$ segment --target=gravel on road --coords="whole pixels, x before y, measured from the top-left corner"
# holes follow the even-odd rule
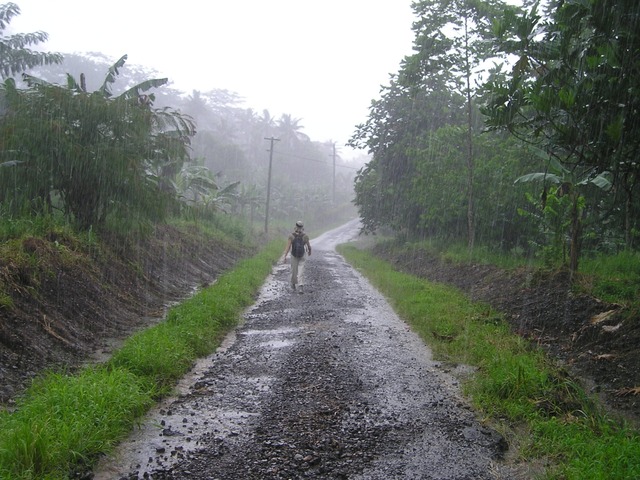
[[[289,284],[289,264],[275,266],[253,307],[246,311],[242,323],[227,338],[215,354],[199,362],[178,387],[176,396],[167,399],[145,418],[139,428],[93,471],[94,479],[213,479],[228,480],[263,479],[412,479],[473,480],[515,478],[501,459],[507,447],[504,438],[480,422],[460,393],[459,377],[431,358],[431,352],[407,325],[398,318],[384,298],[335,251],[335,245],[355,237],[357,225],[353,223],[312,240],[313,255],[306,260],[304,293],[293,292]]]

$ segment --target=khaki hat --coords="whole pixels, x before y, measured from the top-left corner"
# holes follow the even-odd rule
[[[297,221],[295,225],[297,226],[295,227],[303,228],[303,222],[301,221]]]

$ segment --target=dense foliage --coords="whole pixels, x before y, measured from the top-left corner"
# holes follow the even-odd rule
[[[303,217],[312,225],[329,221],[339,207],[351,204],[356,167],[341,160],[334,143],[313,142],[303,131],[301,120],[285,114],[275,119],[266,110],[261,114],[242,107],[239,94],[219,89],[188,94],[170,88],[167,79],[156,79],[142,67],[125,65],[126,55],[114,63],[100,54],[70,55],[32,53],[26,46],[46,39],[46,33],[0,37],[4,83],[0,84],[0,211],[5,219],[28,218],[35,215],[63,214],[67,221],[83,229],[137,230],[173,215],[194,219],[230,212],[252,223],[265,222],[267,197],[269,193],[271,219],[279,221]],[[14,4],[0,5],[0,34],[20,9]],[[272,154],[268,153],[271,137],[274,141]]]
[[[555,262],[567,261],[575,271],[582,249],[611,252],[634,247],[638,234],[638,128],[640,11],[635,2],[604,0],[550,2],[545,9],[536,4],[525,9],[485,0],[426,0],[414,2],[414,53],[406,57],[379,99],[373,102],[367,122],[358,126],[350,144],[368,150],[374,157],[357,175],[356,202],[368,232],[385,226],[412,236],[429,236],[451,241],[466,241],[472,248],[476,239],[489,246],[535,254]]]
[[[5,35],[5,29],[14,17],[20,14],[20,9],[16,4],[11,3],[0,5],[0,79],[4,79],[34,66],[59,63],[63,60],[61,54],[35,51],[28,48],[37,45],[48,40],[48,35],[44,32],[35,32],[24,34]]]
[[[167,79],[146,81],[113,98],[110,88],[125,60],[124,56],[112,67],[100,89],[90,94],[82,83],[69,76],[67,88],[47,83],[26,75],[26,79],[31,88],[24,90],[17,89],[12,78],[6,81],[3,88],[7,109],[0,127],[1,151],[5,161],[0,172],[0,182],[3,187],[0,200],[10,214],[47,213],[58,207],[83,230],[104,225],[109,214],[116,212],[124,216],[142,216],[155,220],[163,218],[169,210],[169,203],[173,197],[167,178],[177,173],[188,156],[187,146],[195,128],[188,118],[166,109],[153,109],[153,97],[142,93],[165,83]]]

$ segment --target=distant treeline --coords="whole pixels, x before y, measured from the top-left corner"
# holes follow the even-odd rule
[[[353,202],[353,181],[358,168],[340,159],[338,146],[331,142],[313,142],[303,131],[301,120],[285,114],[273,119],[267,110],[259,114],[241,106],[242,98],[236,93],[214,88],[206,92],[193,91],[190,95],[170,87],[167,78],[154,78],[155,72],[128,65],[126,55],[114,62],[100,54],[37,54],[28,46],[47,41],[46,33],[2,36],[7,52],[0,61],[0,70],[3,81],[0,85],[0,211],[5,219],[37,215],[60,214],[81,229],[104,228],[114,218],[132,223],[157,222],[171,215],[204,215],[223,212],[241,216],[252,222],[264,222],[268,184],[271,219],[327,217],[325,212]],[[0,34],[20,11],[16,4],[0,5]],[[270,138],[275,139],[270,155]]]

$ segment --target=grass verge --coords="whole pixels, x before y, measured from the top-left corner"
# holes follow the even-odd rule
[[[631,311],[637,313],[640,309],[640,252],[625,251],[612,255],[600,255],[581,260],[579,284],[583,290],[605,301],[618,304],[627,305]]]
[[[244,309],[253,303],[256,294],[282,251],[282,241],[273,241],[256,256],[239,262],[233,270],[222,275],[217,282],[170,310],[165,321],[133,336],[104,364],[88,367],[74,374],[54,372],[44,375],[35,382],[16,403],[15,411],[0,411],[0,479],[66,479],[74,472],[89,468],[100,454],[107,453],[126,436],[139,418],[162,396],[167,394],[175,384],[191,367],[194,361],[213,352],[223,337],[238,321]]]
[[[622,251],[614,254],[604,254],[586,253],[580,260],[580,266],[574,286],[578,291],[591,295],[609,303],[625,306],[628,316],[636,315],[640,308],[640,251]],[[425,255],[456,263],[490,264],[505,269],[524,267],[542,271],[552,271],[567,268],[560,265],[547,265],[540,258],[525,258],[519,250],[506,253],[478,244],[470,251],[466,243],[449,243],[445,244],[440,241],[428,239],[417,242],[400,241],[397,237],[382,237],[382,240],[378,239],[377,244],[390,249],[406,251],[409,255]]]
[[[342,245],[338,250],[352,265],[360,271],[385,295],[396,311],[421,337],[431,348],[436,359],[447,362],[476,366],[476,373],[465,382],[464,390],[481,414],[508,437],[508,431],[523,430],[527,433],[519,438],[524,441],[520,454],[526,460],[544,458],[550,465],[541,478],[574,480],[585,479],[620,480],[640,477],[640,434],[628,426],[604,414],[599,408],[564,371],[555,365],[543,352],[510,331],[508,324],[488,306],[472,302],[458,290],[444,285],[429,282],[394,270],[391,265],[352,245]]]

